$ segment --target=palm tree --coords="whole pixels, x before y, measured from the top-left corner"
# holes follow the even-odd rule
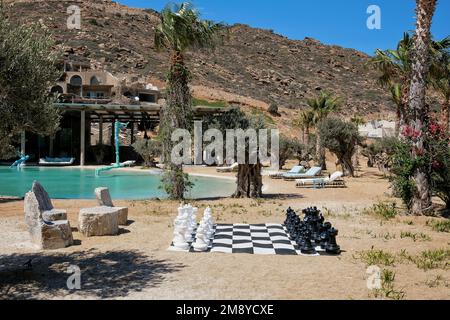
[[[382,73],[378,80],[381,86],[388,88],[391,92],[393,100],[397,107],[396,114],[396,133],[398,134],[401,126],[408,123],[408,117],[409,95],[411,71],[411,54],[413,47],[413,37],[408,33],[404,33],[403,37],[399,42],[395,50],[388,49],[383,51],[377,48],[374,58],[371,59],[371,63],[374,68]],[[435,69],[439,68],[438,66],[434,67],[435,64],[440,65],[440,58],[450,46],[450,38],[447,37],[440,41],[430,41],[430,45],[432,56],[431,66]]]
[[[411,59],[411,77],[409,101],[409,108],[411,124],[415,131],[422,133],[415,141],[412,151],[412,155],[415,159],[420,156],[426,148],[425,141],[427,126],[428,109],[425,101],[426,95],[427,78],[429,73],[431,52],[430,48],[431,42],[431,36],[430,32],[432,20],[436,7],[436,0],[416,0],[416,13],[417,17],[415,34],[413,42],[413,49]],[[413,178],[416,188],[413,196],[411,208],[412,213],[416,215],[421,215],[427,212],[431,207],[430,176],[427,169],[422,166],[418,166],[414,173]]]
[[[311,109],[314,115],[314,122],[317,128],[323,120],[327,118],[329,114],[333,112],[338,110],[341,105],[341,101],[339,97],[333,97],[330,93],[326,92],[321,92],[319,96],[312,98],[308,99],[307,103]],[[326,171],[326,167],[325,150],[321,145],[321,141],[319,132],[320,131],[316,130],[316,157],[319,165]]]
[[[160,133],[163,144],[163,158],[168,170],[165,177],[166,190],[172,199],[182,199],[188,183],[187,176],[183,174],[182,165],[176,165],[171,161],[171,152],[173,145],[171,134],[174,129],[190,129],[192,125],[192,98],[188,84],[190,80],[190,74],[185,64],[184,54],[188,49],[207,48],[213,48],[219,39],[219,32],[223,25],[200,19],[199,13],[188,3],[172,4],[166,6],[161,13],[161,21],[155,31],[155,45],[158,50],[164,47],[171,51],[171,58],[170,69],[167,77],[166,104],[161,113],[161,128]]]
[[[389,49],[383,51],[377,48],[375,56],[371,61],[373,67],[381,72],[381,74],[378,80],[381,86],[386,87],[393,93],[393,99],[397,106],[396,115],[396,132],[398,133],[401,126],[406,123],[406,113],[409,96],[409,85],[402,85],[409,83],[410,67],[410,53],[412,45],[412,38],[408,33],[404,33],[403,39],[399,41],[396,50]]]
[[[309,145],[309,141],[310,129],[315,124],[314,119],[314,113],[310,110],[306,110],[301,113],[299,117],[295,120],[294,121],[294,125],[298,127],[302,130],[303,135],[302,140],[304,144]]]

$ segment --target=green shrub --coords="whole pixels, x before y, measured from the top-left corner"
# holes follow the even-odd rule
[[[423,233],[415,233],[408,231],[402,231],[400,235],[401,238],[410,238],[415,242],[419,240],[420,241],[431,241],[431,238],[427,235]]]
[[[364,262],[365,262],[367,266],[378,265],[390,266],[394,265],[395,260],[395,256],[392,254],[388,252],[381,250],[373,249],[372,247],[372,249],[364,251],[358,252],[357,258],[358,258]]]
[[[379,203],[373,205],[367,212],[370,214],[377,215],[375,216],[381,217],[387,220],[394,218],[398,213],[397,211],[396,204],[394,203],[379,202]]]
[[[450,232],[450,220],[428,220],[426,223],[427,226],[431,226],[434,231],[441,232]]]
[[[268,109],[268,111],[271,115],[275,116],[279,116],[278,107],[278,105],[274,103],[271,103]]]

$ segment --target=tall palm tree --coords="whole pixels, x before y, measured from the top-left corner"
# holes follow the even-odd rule
[[[294,125],[298,127],[302,130],[303,135],[302,140],[304,144],[309,145],[309,139],[310,131],[311,127],[313,127],[315,123],[314,114],[311,110],[307,110],[302,112],[298,118],[294,120]]]
[[[431,52],[430,48],[431,40],[431,36],[430,31],[433,17],[436,7],[436,0],[416,0],[416,29],[413,44],[413,49],[411,59],[411,77],[409,101],[409,109],[411,124],[414,130],[421,133],[414,142],[414,146],[412,150],[412,156],[416,158],[421,155],[426,148],[425,138],[427,129],[428,108],[425,101],[426,95],[427,78],[429,73],[431,63]],[[427,169],[422,166],[418,166],[414,173],[413,178],[416,188],[412,201],[411,210],[414,215],[421,215],[427,212],[431,207],[430,176]]]
[[[192,98],[188,84],[190,80],[190,73],[185,64],[184,54],[188,49],[213,48],[220,38],[219,31],[224,25],[201,19],[199,13],[188,3],[167,5],[161,12],[161,20],[155,31],[155,45],[157,49],[166,48],[171,51],[170,69],[167,77],[166,104],[161,113],[161,128],[160,132],[163,144],[163,156],[167,169],[165,180],[166,190],[172,199],[182,199],[188,182],[187,178],[183,172],[182,165],[175,165],[171,160],[171,152],[173,145],[171,134],[174,129],[190,129],[192,125]]]
[[[329,114],[339,109],[341,105],[341,99],[338,97],[333,97],[330,93],[322,91],[319,96],[312,98],[308,99],[307,103],[314,115],[314,122],[317,128],[323,120],[327,118]],[[316,156],[319,167],[320,165],[325,171],[326,169],[325,149],[321,145],[321,141],[319,132],[320,131],[316,130]]]

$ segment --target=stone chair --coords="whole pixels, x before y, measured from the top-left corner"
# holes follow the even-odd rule
[[[115,208],[119,210],[118,217],[118,224],[121,225],[127,225],[128,217],[128,208],[126,207],[115,207],[111,199],[111,197],[108,188],[104,187],[100,187],[95,189],[95,194],[99,205],[102,206],[111,207]]]
[[[78,221],[78,229],[83,235],[87,237],[98,236],[117,235],[119,231],[118,217],[119,211],[117,208],[113,207],[101,206],[89,208],[84,208],[80,209]]]
[[[25,219],[32,242],[37,245],[41,249],[56,249],[68,247],[73,244],[73,240],[72,233],[69,221],[63,220],[50,221],[45,219],[43,215],[44,212],[38,199],[43,199],[38,187],[36,194],[33,190],[25,194],[24,205]]]
[[[34,194],[39,204],[39,208],[42,213],[42,218],[46,221],[50,221],[67,220],[67,214],[66,210],[59,209],[55,209],[47,192],[39,182],[34,181],[32,186],[32,190],[31,190]]]

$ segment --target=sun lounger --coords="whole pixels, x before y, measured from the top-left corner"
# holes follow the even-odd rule
[[[68,166],[73,164],[75,160],[75,158],[63,157],[65,158],[58,158],[44,157],[46,158],[41,158],[39,161],[39,165],[48,166]]]
[[[286,180],[293,180],[298,179],[315,177],[321,173],[322,169],[321,167],[311,167],[307,172],[303,173],[291,174],[289,173],[283,174],[283,179]]]
[[[223,167],[219,167],[215,170],[218,172],[224,173],[227,172],[232,172],[237,170],[239,165],[237,162],[231,165],[232,166]]]
[[[281,171],[269,174],[269,177],[273,179],[282,179],[284,174],[299,174],[303,172],[305,172],[305,168],[302,166],[294,166],[290,171],[286,172]]]
[[[296,186],[300,188],[305,187],[321,188],[328,187],[345,187],[345,181],[341,178],[343,177],[343,173],[339,171],[338,171],[334,173],[329,177],[320,178],[304,179],[296,179]]]

